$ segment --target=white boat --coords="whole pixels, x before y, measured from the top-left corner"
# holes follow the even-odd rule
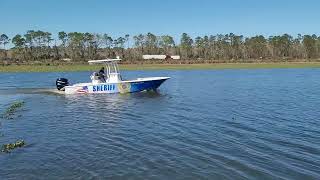
[[[125,93],[138,92],[148,90],[155,90],[166,80],[171,78],[169,77],[153,77],[139,78],[131,80],[123,80],[120,74],[119,68],[117,62],[122,59],[105,59],[103,60],[93,60],[87,61],[91,64],[105,64],[106,68],[105,69],[106,71],[103,77],[99,76],[98,73],[93,73],[91,76],[91,82],[87,83],[80,83],[69,85],[68,80],[64,78],[57,79],[56,84],[58,91],[64,91],[65,94],[76,94],[99,93]]]

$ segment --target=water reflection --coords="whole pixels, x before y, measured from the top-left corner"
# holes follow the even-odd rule
[[[166,96],[158,92],[150,91],[142,92],[121,94],[89,94],[67,95],[61,98],[65,100],[63,100],[65,111],[72,114],[78,118],[84,118],[88,120],[92,120],[97,121],[101,123],[107,123],[112,124],[116,123],[120,121],[124,118],[132,117],[133,118],[138,117],[140,112],[135,112],[133,107],[145,102],[146,98],[152,100],[157,99],[160,103],[162,98]],[[141,111],[145,111],[142,108]]]

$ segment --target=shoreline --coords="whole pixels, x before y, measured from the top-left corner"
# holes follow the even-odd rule
[[[280,62],[278,63],[216,63],[208,64],[202,63],[204,64],[119,64],[121,70],[182,70],[205,69],[261,69],[284,68],[320,68],[320,62]],[[64,65],[49,65],[51,66],[43,65],[14,65],[0,66],[0,73],[13,72],[66,72],[89,71],[95,71],[101,67],[101,65],[91,65],[75,64],[73,65],[68,64]]]

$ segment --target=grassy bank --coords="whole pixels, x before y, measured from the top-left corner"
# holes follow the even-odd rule
[[[200,69],[247,69],[270,68],[320,68],[320,63],[316,62],[291,62],[289,63],[228,63],[206,64],[124,64],[120,65],[120,70],[179,70]],[[56,66],[52,65],[51,66],[41,65],[10,65],[8,66],[0,66],[0,72],[54,72],[77,71],[96,71],[102,66],[92,65],[60,65]]]

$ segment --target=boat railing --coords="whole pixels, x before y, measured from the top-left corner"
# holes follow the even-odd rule
[[[88,60],[89,64],[105,64],[105,78],[107,82],[117,82],[121,81],[121,77],[119,67],[117,62],[118,62],[122,59],[116,58],[118,59],[111,59],[93,60]]]

